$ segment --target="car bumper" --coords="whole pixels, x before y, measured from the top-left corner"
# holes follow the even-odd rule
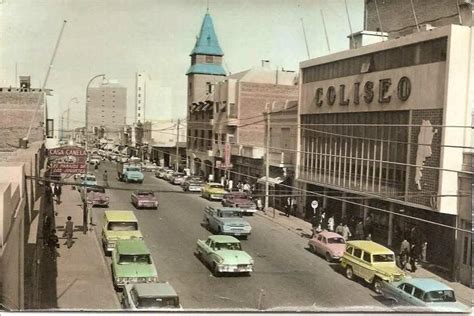
[[[192,192],[201,192],[201,189],[203,188],[199,187],[194,187],[190,186],[188,190]]]
[[[94,200],[92,203],[93,206],[107,206],[109,205],[109,201]]]
[[[211,194],[209,195],[210,199],[217,200],[221,200],[223,199],[223,195]]]
[[[158,204],[152,203],[139,203],[138,202],[137,207],[144,208],[157,208],[158,206]]]
[[[128,178],[128,181],[131,182],[143,182],[143,179],[133,178]]]
[[[244,273],[253,272],[253,265],[247,264],[249,265],[218,265],[218,271],[224,273]]]
[[[226,235],[239,237],[240,236],[248,236],[252,233],[251,232],[245,231],[223,231],[225,232],[221,232],[221,234]]]

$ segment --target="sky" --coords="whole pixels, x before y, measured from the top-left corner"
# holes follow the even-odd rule
[[[220,45],[224,52],[225,67],[231,74],[262,65],[260,60],[270,60],[270,68],[277,69],[298,70],[300,62],[308,59],[301,18],[303,20],[311,59],[329,54],[321,17],[323,11],[332,53],[348,49],[350,30],[344,0],[166,0],[0,0],[0,86],[15,86],[15,73],[32,76],[32,87],[40,87],[44,81],[63,22],[67,21],[47,83],[46,87],[55,91],[48,108],[50,118],[58,119],[74,96],[81,102],[71,104],[70,120],[71,127],[84,126],[84,111],[85,91],[88,81],[97,74],[105,73],[108,79],[116,79],[127,88],[127,123],[132,123],[134,116],[135,72],[146,71],[151,79],[161,86],[171,88],[174,118],[185,118],[187,87],[185,74],[190,64],[190,53],[194,46],[208,4]],[[363,0],[346,0],[353,32],[363,30]],[[151,120],[160,120],[159,111],[154,111]]]

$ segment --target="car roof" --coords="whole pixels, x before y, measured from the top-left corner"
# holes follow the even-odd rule
[[[215,242],[223,243],[230,242],[239,242],[240,244],[240,241],[236,238],[232,236],[224,235],[210,235],[212,236],[207,237]]]
[[[451,290],[452,292],[452,288],[451,288],[445,284],[437,280],[430,278],[407,278],[400,282],[401,283],[407,283],[412,285],[426,292],[440,290]]]
[[[159,283],[138,283],[133,285],[133,287],[136,291],[139,297],[173,297],[178,296],[174,289],[169,283],[165,282]]]
[[[150,250],[149,249],[146,245],[143,239],[139,238],[133,238],[131,239],[117,240],[116,247],[118,253],[125,255],[131,255],[150,254]]]
[[[107,210],[109,211],[105,211],[105,215],[109,221],[123,221],[136,222],[137,220],[133,212],[134,211],[124,210]]]
[[[316,235],[320,235],[323,236],[327,238],[331,238],[336,237],[343,238],[342,236],[334,232],[327,231],[323,231],[319,233]]]
[[[372,241],[362,240],[356,240],[354,241],[348,241],[347,243],[348,245],[352,245],[356,247],[371,253],[382,254],[393,254],[393,251],[379,244]]]

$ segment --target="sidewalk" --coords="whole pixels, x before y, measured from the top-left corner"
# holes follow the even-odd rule
[[[293,216],[287,217],[283,213],[276,208],[274,212],[270,206],[265,212],[257,211],[255,214],[271,221],[280,226],[285,227],[289,230],[303,237],[309,238],[312,234],[312,225],[302,219]],[[413,277],[419,277],[432,278],[442,282],[448,285],[455,291],[457,299],[461,302],[469,306],[473,305],[472,303],[474,291],[469,287],[457,282],[450,282],[431,272],[420,266],[417,266],[418,270],[414,273],[410,272],[407,273]]]
[[[64,186],[62,192],[61,201],[61,205],[55,205],[56,219],[56,229],[59,239],[60,247],[58,250],[60,257],[56,259],[57,267],[56,290],[57,308],[66,310],[105,310],[120,309],[120,305],[111,280],[111,274],[109,270],[101,247],[93,230],[84,235],[82,231],[82,212],[81,199],[77,190],[72,190],[71,186]],[[74,242],[69,250],[65,244],[66,239],[62,237],[67,216],[71,216],[75,225]]]

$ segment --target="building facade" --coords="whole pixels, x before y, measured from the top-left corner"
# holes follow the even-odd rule
[[[452,272],[455,266],[455,230],[448,227],[455,227],[458,214],[458,174],[463,168],[463,149],[470,147],[470,131],[465,128],[456,128],[452,126],[470,126],[471,120],[467,84],[469,75],[470,51],[470,28],[452,25],[395,39],[302,62],[301,69],[299,110],[300,130],[298,145],[297,182],[305,195],[303,208],[311,210],[309,205],[314,198],[329,212],[333,213],[337,219],[350,223],[358,218],[371,222],[373,240],[398,249],[404,236],[420,246],[427,242],[427,260]]]
[[[90,132],[104,127],[105,133],[105,138],[112,139],[118,142],[119,141],[121,132],[126,123],[127,107],[127,89],[117,83],[117,81],[110,80],[102,82],[99,87],[88,87],[88,94],[87,110],[88,114],[88,128]]]
[[[136,73],[136,84],[135,107],[135,123],[138,123],[139,121],[143,123],[145,122],[145,118],[146,96],[146,74],[141,72],[140,73]]]
[[[211,83],[219,81],[227,75],[222,65],[224,54],[219,44],[217,36],[215,32],[212,19],[209,13],[205,13],[200,32],[195,45],[191,53],[191,65],[186,74],[188,79],[187,116],[188,127],[187,140],[187,151],[188,163],[192,173],[205,176],[212,173],[213,164],[211,156],[210,157],[207,150],[212,150],[213,124],[213,109],[211,100],[212,87]]]

